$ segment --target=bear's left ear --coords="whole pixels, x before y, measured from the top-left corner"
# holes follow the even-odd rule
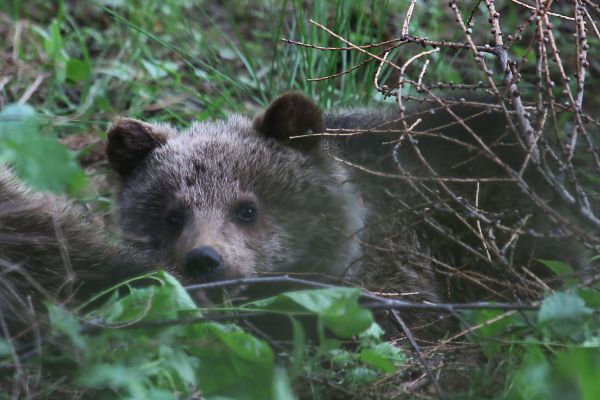
[[[123,178],[130,174],[154,149],[165,144],[170,136],[175,135],[174,129],[165,124],[157,124],[147,123],[139,120],[127,118],[121,118],[115,122],[108,132],[108,141],[106,151],[109,162],[113,169]]]
[[[319,146],[320,136],[309,136],[302,138],[298,138],[290,139],[290,137],[307,135],[325,132],[325,126],[323,113],[319,106],[310,99],[299,93],[291,92],[280,96],[270,105],[264,113],[255,118],[253,125],[254,129],[267,137],[273,138],[299,150],[304,152],[308,152]]]

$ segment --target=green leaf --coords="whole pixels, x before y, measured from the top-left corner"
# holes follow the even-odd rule
[[[266,343],[250,335],[231,325],[226,326],[212,323],[192,325],[185,327],[186,336],[190,338],[196,338],[197,345],[189,347],[189,352],[200,359],[200,363],[197,369],[198,378],[202,392],[206,397],[223,396],[239,399],[266,399],[273,398],[273,392],[276,378],[273,353]]]
[[[361,290],[352,288],[329,288],[314,290],[303,290],[284,293],[271,298],[249,303],[248,306],[259,309],[283,312],[298,313],[310,312],[316,314],[325,326],[338,336],[342,338],[348,338],[358,334],[369,328],[373,321],[372,314],[367,310],[361,307],[358,303]]]
[[[63,46],[62,36],[60,30],[60,24],[57,19],[53,19],[49,27],[47,34],[44,34],[44,49],[47,54],[49,58],[55,62],[60,62],[63,58],[62,52]]]
[[[47,307],[52,330],[54,334],[63,334],[67,336],[75,346],[81,350],[86,349],[86,342],[85,337],[81,335],[79,323],[73,315],[67,311],[53,304],[48,304]]]
[[[390,343],[382,343],[375,347],[364,349],[361,351],[360,356],[361,361],[386,373],[390,373],[395,372],[397,368],[395,362],[405,361],[404,357],[401,351]]]
[[[600,308],[600,291],[588,288],[578,288],[577,291],[577,295],[582,298],[585,302],[586,306],[593,308]]]
[[[91,66],[88,60],[69,59],[66,63],[66,78],[70,81],[75,82],[79,82],[88,80],[91,76]]]
[[[0,113],[0,164],[7,163],[11,164],[19,176],[35,188],[57,192],[67,191],[73,194],[77,193],[87,184],[85,175],[69,151],[54,138],[40,135],[40,121],[34,109],[30,105],[12,104],[5,107]]]
[[[567,275],[573,273],[573,269],[570,265],[560,261],[552,260],[547,260],[539,259],[537,260],[550,269],[558,276],[562,276]]]
[[[11,354],[11,346],[9,343],[9,342],[2,338],[0,338],[0,357],[3,357]]]
[[[572,394],[571,398],[580,398],[584,400],[596,400],[598,397],[598,384],[600,381],[600,352],[598,348],[593,349],[583,348],[572,348],[567,351],[561,352],[557,355],[556,366],[556,374],[563,383],[562,387],[570,387]]]
[[[112,297],[110,302],[105,305],[97,315],[110,323],[128,323],[140,320],[147,320],[176,318],[183,312],[193,312],[197,315],[200,315],[193,301],[187,292],[176,279],[166,272],[162,271],[149,275],[147,279],[154,279],[161,284],[144,288],[133,289],[130,294],[122,298]]]
[[[558,292],[544,299],[538,314],[538,322],[545,330],[550,335],[554,334],[564,337],[568,336],[574,338],[580,334],[593,311],[585,305],[585,301],[576,294],[571,292],[562,293]]]
[[[537,345],[529,347],[522,364],[521,368],[513,373],[514,384],[511,386],[508,398],[515,399],[551,399],[552,388],[549,384],[548,386],[551,368],[546,358]]]

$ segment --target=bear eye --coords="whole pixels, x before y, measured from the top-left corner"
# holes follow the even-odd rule
[[[243,202],[238,205],[235,209],[235,216],[237,220],[243,223],[252,223],[257,220],[258,213],[257,208],[255,204],[251,202]]]
[[[167,214],[165,218],[165,223],[166,227],[170,232],[177,233],[181,231],[185,222],[185,218],[184,213],[180,210],[170,210]]]

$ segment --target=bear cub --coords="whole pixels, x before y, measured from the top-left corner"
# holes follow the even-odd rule
[[[407,300],[465,300],[474,276],[487,294],[515,292],[514,285],[530,290],[504,268],[497,268],[496,259],[516,267],[528,266],[534,258],[564,259],[577,265],[583,254],[578,246],[555,245],[561,240],[520,237],[514,241],[515,231],[497,229],[500,212],[507,209],[514,215],[501,223],[518,223],[519,212],[530,215],[528,228],[544,231],[548,218],[528,204],[526,196],[508,179],[496,161],[517,169],[528,154],[517,146],[518,140],[505,132],[506,119],[501,113],[489,111],[486,105],[468,106],[458,102],[431,115],[431,107],[416,110],[411,118],[401,121],[397,109],[348,109],[325,115],[313,101],[297,93],[286,93],[274,101],[264,113],[252,120],[237,114],[225,120],[196,123],[182,133],[167,124],[153,124],[131,119],[119,119],[108,133],[107,159],[120,177],[118,216],[124,239],[138,248],[150,252],[184,282],[191,283],[270,274],[299,273],[339,279],[347,277],[381,290],[408,293]],[[482,248],[483,230],[473,228],[487,222],[483,228],[509,244],[503,249]],[[488,158],[473,150],[480,139],[496,152]],[[423,135],[401,142],[412,124],[418,126]],[[459,178],[448,182],[430,178],[450,175]],[[477,202],[467,202],[477,188]],[[327,129],[344,133],[323,136]],[[452,113],[459,116],[464,123],[457,123]],[[465,216],[451,212],[463,208]],[[533,181],[539,178],[526,171]]]

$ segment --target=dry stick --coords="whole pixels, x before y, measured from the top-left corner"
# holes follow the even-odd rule
[[[318,50],[332,51],[355,50],[357,46],[350,47],[332,47],[320,46],[285,38],[280,39],[286,43],[296,45],[303,47],[310,48]],[[357,45],[363,49],[369,49],[384,46],[391,44],[395,44],[394,48],[399,43],[405,42],[402,38],[397,38],[386,41],[373,44],[363,45]]]
[[[353,44],[352,46],[344,47],[336,47],[320,46],[312,44],[284,38],[281,38],[283,42],[308,48],[325,51],[340,51],[345,50],[368,49],[375,48],[387,45],[392,45],[391,48],[396,48],[407,43],[413,43],[422,46],[426,46],[441,47],[453,49],[464,49],[466,46],[462,43],[439,40],[433,40],[409,34],[404,37],[393,39],[383,42],[367,45],[359,45]],[[477,51],[486,53],[495,54],[495,50],[489,46],[476,46]]]
[[[36,78],[33,83],[29,86],[25,92],[18,101],[18,105],[19,103],[21,105],[26,103],[38,88],[46,77],[47,76],[43,74],[39,74]]]
[[[410,130],[408,127],[404,118],[404,113],[405,109],[402,102],[402,90],[404,86],[404,79],[405,69],[416,59],[439,50],[439,48],[432,49],[434,50],[422,52],[412,57],[407,61],[404,64],[400,70],[398,88],[396,96],[401,119],[405,129]],[[410,6],[404,21],[402,31],[403,37],[408,34],[408,28],[415,2],[413,1]],[[434,177],[437,177],[437,175],[422,156],[412,141],[410,142],[425,166]],[[450,189],[440,181],[438,181],[441,187],[456,201],[460,204],[462,204]],[[420,90],[421,88],[422,77],[425,72],[428,63],[426,63],[422,70],[418,80],[419,81],[418,86]],[[469,228],[471,228],[470,224],[457,214],[457,217]],[[396,165],[402,170],[399,161],[395,156]],[[394,154],[396,154],[399,143],[394,147]],[[491,262],[491,258],[486,246],[486,249],[490,263]],[[413,179],[409,183],[416,189]],[[485,241],[486,240],[481,232],[481,240]],[[477,236],[477,232],[473,233]]]
[[[20,398],[19,387],[21,384],[26,393],[26,398],[30,398],[28,387],[25,374],[18,355],[10,335],[6,321],[2,312],[0,310],[0,328],[3,334],[4,338],[9,348],[10,355],[14,362],[14,367],[15,371],[14,374],[15,378],[13,382],[13,387],[12,392],[13,398]]]
[[[392,314],[396,323],[402,330],[406,336],[410,343],[415,353],[421,364],[422,364],[429,379],[434,386],[438,398],[443,399],[444,397],[441,389],[438,382],[430,368],[428,361],[424,358],[420,348],[410,330],[396,310],[392,310]]]
[[[368,291],[363,290],[361,296],[363,299],[372,301],[377,305],[373,308],[383,309],[435,310],[449,312],[453,312],[461,310],[484,309],[515,310],[537,310],[539,305],[519,303],[473,302],[469,303],[429,303],[415,302],[393,299],[389,299],[375,295]],[[243,278],[185,286],[187,291],[204,290],[236,286],[281,283],[292,283],[310,287],[321,288],[341,288],[341,286],[303,279],[296,278],[286,275],[263,277]]]
[[[417,84],[416,88],[419,93],[421,90],[422,84],[422,80],[426,71],[427,68],[430,62],[430,59],[426,59],[424,64],[419,75],[417,80]]]
[[[490,220],[484,217],[479,211],[470,204],[462,200],[451,188],[446,185],[444,181],[437,181],[438,184],[447,195],[457,204],[461,205],[464,209],[468,210],[470,214],[479,216],[482,219],[489,221]],[[426,160],[418,146],[412,141],[410,141],[413,151],[432,177],[437,178],[438,176],[436,172]],[[459,212],[455,211],[453,207],[449,206],[448,207],[453,213],[455,217],[463,223],[463,225],[477,237],[479,236],[478,233]],[[482,254],[460,240],[458,244],[470,251],[475,253],[481,260],[492,262]],[[394,155],[394,160],[397,165],[400,166],[400,161],[398,157]],[[499,254],[496,254],[504,263],[505,259]],[[485,240],[482,236],[480,240]]]
[[[371,57],[370,57],[365,60],[354,66],[338,73],[333,74],[328,76],[315,78],[309,78],[308,77],[307,82],[313,82],[327,80],[331,79],[336,78],[349,73],[372,61],[375,58]]]
[[[567,20],[573,21],[575,19],[561,14],[551,12],[547,12],[547,14],[556,17]],[[512,2],[534,11],[537,11],[535,7],[528,4],[526,4],[517,0],[511,0]]]
[[[557,109],[558,104],[556,102],[552,90],[554,86],[550,72],[546,43],[548,40],[545,35],[545,31],[544,27],[545,21],[543,18],[536,18],[536,39],[538,46],[536,69],[539,69],[539,74],[537,71],[535,76],[539,79],[536,86],[536,90],[538,90],[538,101],[537,110],[542,109],[541,103],[549,108],[555,136],[555,140],[564,156],[568,151],[564,148],[564,141],[561,137],[561,133],[558,126]],[[568,168],[558,154],[551,150],[551,146],[545,145],[545,154],[549,154],[558,165],[558,170],[565,170]],[[554,175],[549,174],[551,169],[546,167],[549,177],[548,182],[552,187],[561,186],[553,183],[557,181]],[[544,76],[546,84],[546,93],[549,101],[545,103],[541,100],[543,97],[542,80]],[[565,198],[565,192],[560,195],[568,204],[575,203],[575,198],[568,193],[569,198]],[[547,11],[548,3],[545,9],[538,12],[542,15]],[[544,125],[540,122],[540,130]],[[537,12],[532,15],[537,17]]]
[[[379,77],[384,63],[391,51],[391,49],[386,49],[382,57],[382,61],[379,62],[378,67],[374,76],[374,85],[377,91],[378,91],[384,94],[384,96],[387,91],[387,88],[384,84],[385,90],[384,89],[384,88],[379,86]]]
[[[596,12],[596,13],[600,15],[600,4],[598,4],[594,2],[596,0],[586,0],[587,5],[594,9]]]
[[[526,20],[518,24],[513,34],[509,34],[507,37],[507,40],[505,44],[505,49],[510,49],[514,41],[521,41],[523,32],[536,20],[536,13],[534,10]]]
[[[458,182],[462,183],[491,182],[512,182],[515,180],[508,178],[469,178],[447,177],[436,176],[434,177],[421,177],[409,176],[400,174],[388,173],[375,170],[366,167],[335,156],[332,157],[337,161],[353,168],[372,175],[377,176],[396,179],[405,181],[434,182]],[[485,222],[490,222],[488,218],[482,217]]]
[[[587,9],[586,7],[584,10],[587,17],[595,32],[597,37],[600,39],[600,32],[597,27],[595,22],[592,18]]]
[[[588,147],[594,158],[596,167],[600,169],[600,159],[594,149],[594,145],[592,141],[591,137],[585,128],[581,116],[581,108],[577,106],[577,102],[573,96],[572,92],[568,83],[570,79],[566,74],[554,36],[552,30],[548,28],[548,34],[546,37],[549,39],[549,43],[552,50],[554,60],[560,75],[563,86],[564,87],[563,92],[568,98],[572,112],[573,112],[576,120],[575,127],[579,127],[587,141]],[[548,18],[545,14],[544,19],[546,26],[549,26]],[[570,154],[568,160],[569,162],[573,155]],[[585,38],[585,30],[581,33]],[[570,153],[574,151],[574,149],[570,149]],[[583,72],[585,76],[585,70]]]
[[[71,259],[69,254],[68,245],[62,229],[56,218],[52,218],[52,222],[55,236],[59,249],[66,275],[66,278],[56,292],[61,293],[64,287],[66,289],[68,298],[73,295],[73,286],[77,278],[72,266]]]
[[[427,55],[431,54],[440,50],[440,48],[436,48],[431,50],[421,52],[413,56],[406,61],[402,66],[399,72],[398,84],[397,99],[398,108],[400,112],[400,117],[402,120],[405,129],[409,129],[404,118],[404,114],[405,108],[402,103],[402,90],[404,86],[404,77],[406,69],[412,62],[421,57]]]
[[[479,51],[472,38],[471,33],[471,29],[466,27],[462,19],[462,15],[459,10],[455,0],[451,0],[450,7],[454,12],[457,20],[464,34],[467,41],[467,45],[471,50],[475,58],[475,61],[479,63],[480,68],[485,72],[489,87],[491,88],[494,94],[498,96],[500,105],[505,115],[509,116],[508,110],[501,96],[497,86],[492,78],[493,71],[487,68],[487,65],[484,59],[479,53]],[[506,118],[512,132],[515,132],[517,139],[521,137],[522,132],[517,130],[513,123],[511,118]],[[496,46],[496,51],[498,51],[498,46]],[[512,80],[507,83],[512,83]]]
[[[495,160],[499,166],[503,168],[507,173],[515,178],[521,188],[532,200],[536,205],[547,212],[551,215],[564,226],[568,226],[572,231],[583,237],[592,239],[592,241],[598,241],[590,233],[568,220],[550,206],[532,190],[523,179],[523,177],[518,175],[514,170],[499,160],[496,156],[466,124],[461,124],[466,130],[478,143],[485,154]],[[475,50],[475,45],[462,20],[462,17],[455,0],[453,0],[450,6],[454,11],[457,19],[465,34],[470,47],[475,54],[478,61],[483,69],[487,72],[487,67],[483,58],[478,56]],[[576,201],[566,188],[548,177],[545,172],[540,170],[543,176],[552,183],[552,188],[560,195],[567,204],[576,205]],[[600,228],[600,221],[586,204],[581,204],[577,210],[582,217],[596,228]],[[488,73],[488,82],[495,93],[499,93],[495,84]],[[438,103],[443,107],[443,102],[429,91],[431,97],[435,98]],[[458,121],[461,120],[448,108],[447,112]],[[513,131],[518,132],[513,125]],[[500,103],[504,108],[504,102]],[[511,123],[510,118],[507,122]]]
[[[408,35],[409,27],[410,20],[412,16],[415,4],[416,4],[416,0],[412,0],[410,4],[404,19],[402,28],[401,33],[402,37]]]
[[[490,262],[492,261],[492,260],[488,244],[488,239],[487,241],[485,237],[481,226],[481,221],[477,218],[476,223],[477,230],[481,239],[483,247]],[[480,182],[478,179],[476,183],[475,202],[475,208],[479,210],[479,198],[480,186]]]
[[[473,19],[477,10],[478,10],[480,3],[481,5],[482,0],[477,0],[477,2],[471,7],[471,11],[469,16],[467,20],[467,27],[471,28],[474,26]]]
[[[575,99],[574,106],[578,113],[582,109],[585,81],[586,70],[589,65],[587,58],[587,51],[589,47],[587,39],[585,24],[585,18],[581,10],[582,6],[579,0],[575,0],[576,30],[577,40],[575,41],[578,52],[577,62],[578,66],[577,71],[577,93]],[[572,129],[571,138],[570,151],[568,159],[570,161],[574,154],[577,141],[578,124],[574,124]],[[584,129],[582,125],[580,129]]]
[[[32,328],[34,337],[35,347],[34,349],[37,356],[37,360],[36,371],[35,376],[33,382],[33,389],[36,389],[41,381],[42,377],[42,354],[43,349],[42,344],[42,338],[40,330],[40,326],[38,318],[36,318],[35,308],[34,308],[31,295],[27,297],[28,309],[33,317],[32,320]]]
[[[9,76],[5,76],[0,78],[0,90],[1,92],[9,81],[10,83],[11,77]]]
[[[488,157],[504,170],[508,175],[512,177],[518,185],[529,197],[533,203],[553,217],[565,227],[569,227],[571,231],[582,237],[588,238],[595,242],[599,240],[591,234],[585,229],[563,216],[559,212],[549,205],[534,191],[529,186],[522,176],[520,175],[509,166],[500,160],[473,130],[460,119],[450,108],[446,106],[446,111],[457,121],[461,124],[461,125],[478,144],[483,152]],[[590,223],[600,229],[600,220],[593,214],[589,208],[581,207],[578,210],[583,217]],[[572,199],[567,203],[572,205],[574,201],[568,191],[562,186],[552,187],[566,200]],[[440,106],[444,106],[444,102],[430,91],[427,93],[436,100]],[[543,175],[546,179],[548,175]]]
[[[574,133],[576,134],[578,127],[586,140],[588,145],[588,148],[594,159],[596,168],[600,168],[600,160],[594,146],[591,136],[585,128],[581,116],[580,107],[577,107],[576,103],[568,83],[569,79],[566,75],[562,63],[552,30],[548,30],[549,43],[553,53],[555,62],[558,68],[564,88],[563,93],[569,97],[570,104],[576,120]],[[590,222],[594,223],[596,226],[600,226],[600,221],[596,216],[593,211],[586,193],[579,183],[571,161],[571,155],[575,148],[570,148],[566,161],[568,177],[570,182],[574,187],[579,201],[576,202],[579,207],[578,210],[580,214]],[[545,24],[549,24],[547,16],[544,16]]]
[[[308,20],[313,24],[327,32],[327,33],[349,45],[350,47],[359,51],[365,54],[389,65],[396,69],[400,70],[400,67],[394,63],[388,60],[385,60],[381,57],[364,49],[332,31],[323,25],[312,19]]]
[[[475,331],[481,328],[492,324],[513,314],[516,313],[516,310],[510,310],[506,312],[492,318],[476,325],[471,326],[468,328],[454,335],[449,338],[442,341],[436,346],[433,348],[428,350],[424,355],[426,357],[433,353],[437,352],[439,349],[461,337],[467,334]]]
[[[523,130],[518,132],[527,145],[527,150],[531,151],[531,159],[534,164],[539,164],[539,153],[536,142],[534,132],[532,128],[523,106],[522,100],[509,65],[509,58],[508,54],[504,48],[502,33],[499,21],[499,13],[495,10],[494,0],[486,0],[486,4],[488,8],[491,18],[493,27],[492,31],[495,37],[496,53],[504,72],[504,82],[507,86],[512,97],[512,103],[515,110],[517,118]]]

